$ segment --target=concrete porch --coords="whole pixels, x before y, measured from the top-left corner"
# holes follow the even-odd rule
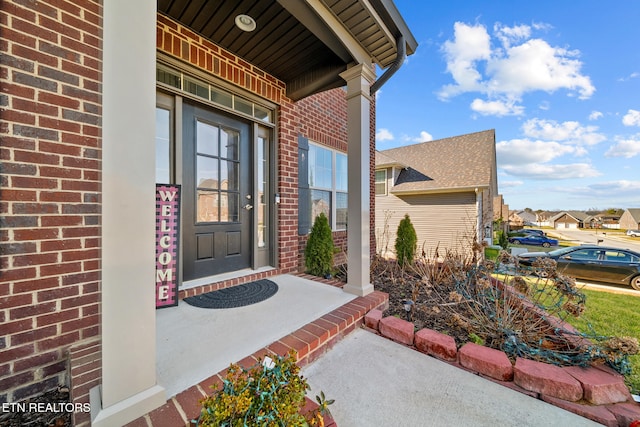
[[[305,365],[322,355],[344,336],[356,329],[362,322],[365,314],[373,308],[385,306],[388,302],[387,294],[375,292],[364,297],[357,297],[347,293],[338,287],[314,281],[301,276],[281,275],[268,278],[278,284],[279,290],[274,296],[260,303],[238,308],[217,310],[197,308],[182,302],[176,307],[158,310],[156,314],[157,328],[157,372],[158,384],[164,388],[169,399],[165,405],[131,422],[128,426],[186,425],[199,414],[200,407],[198,401],[211,391],[211,385],[218,384],[230,363],[237,362],[246,367],[253,366],[258,358],[271,353],[284,355],[292,348],[298,352],[299,364]]]

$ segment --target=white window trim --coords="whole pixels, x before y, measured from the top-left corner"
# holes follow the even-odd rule
[[[309,191],[317,190],[330,192],[331,196],[331,215],[330,226],[333,231],[346,231],[348,228],[337,228],[337,193],[344,193],[348,195],[348,190],[341,190],[337,189],[337,181],[336,177],[337,169],[337,155],[340,154],[347,157],[347,153],[322,145],[309,140],[309,150],[312,146],[324,149],[330,151],[332,156],[332,187],[329,188],[311,185],[311,181],[309,184]],[[311,164],[309,164],[309,173],[311,170]],[[314,217],[310,223],[313,224]]]
[[[388,170],[386,169],[379,169],[374,172],[376,173],[382,171],[385,175],[383,183],[384,183],[384,193],[380,194],[379,195],[376,191],[374,196],[387,196],[388,194]],[[379,182],[375,180],[375,174],[374,177],[374,190],[376,189],[375,188],[378,183]]]

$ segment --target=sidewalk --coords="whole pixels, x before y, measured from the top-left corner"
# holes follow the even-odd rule
[[[335,403],[329,407],[338,426],[353,427],[392,426],[404,427],[453,426],[533,426],[569,426],[576,427],[601,425],[592,421],[500,385],[362,329],[358,329],[341,341],[329,352],[303,369],[303,375],[307,378],[312,388],[308,395],[313,397],[323,391],[328,399],[335,399]]]

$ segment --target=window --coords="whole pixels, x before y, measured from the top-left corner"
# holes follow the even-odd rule
[[[346,155],[336,151],[309,143],[308,160],[308,177],[310,205],[310,225],[322,211],[327,217],[333,230],[344,230],[347,226],[347,175],[348,168]]]
[[[384,170],[375,170],[375,195],[387,195],[387,173],[386,169]]]
[[[170,184],[174,183],[173,176],[174,176],[173,165],[173,129],[174,111],[173,98],[162,93],[157,93],[156,112],[156,127],[155,144],[156,148],[155,152],[156,164],[156,183],[163,184]]]
[[[271,111],[251,101],[229,92],[214,85],[186,74],[178,70],[166,65],[157,64],[156,71],[156,78],[157,82],[215,103],[219,105],[233,110],[237,112],[251,116],[255,119],[268,123],[273,123],[273,116]]]

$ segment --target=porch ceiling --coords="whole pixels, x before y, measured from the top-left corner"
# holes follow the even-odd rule
[[[365,60],[373,62],[383,69],[392,64],[396,57],[396,38],[401,35],[405,37],[407,56],[415,51],[417,43],[391,0],[225,0],[221,1],[201,0],[158,0],[158,11],[176,20],[220,46],[230,51],[286,83],[288,96],[295,100],[328,89],[342,86],[346,83],[338,75],[351,64]],[[255,19],[257,27],[253,32],[244,32],[235,26],[234,19],[238,14],[247,14]]]

